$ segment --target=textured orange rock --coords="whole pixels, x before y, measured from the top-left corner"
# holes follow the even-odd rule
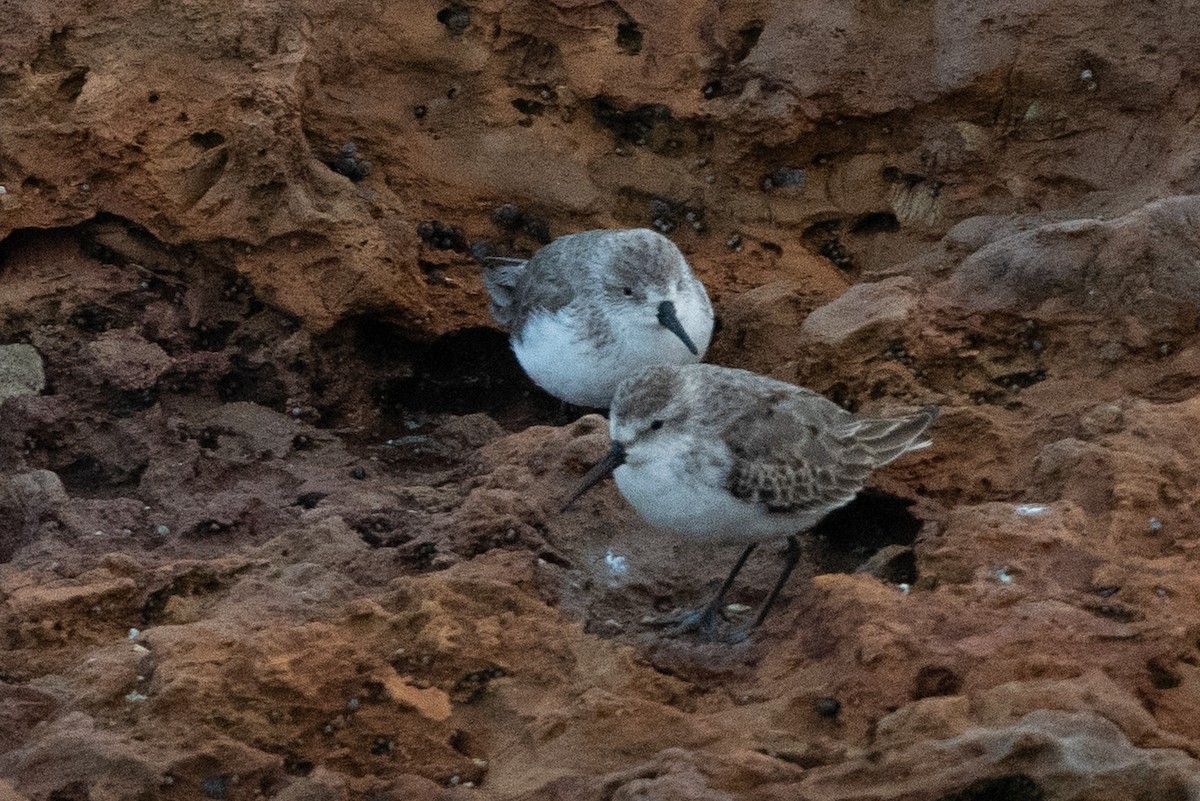
[[[0,401],[0,797],[726,799],[1171,798],[1194,793],[1200,742],[1195,437],[1200,372],[1195,117],[1196,11],[1149,4],[721,4],[507,2],[334,5],[310,0],[254,0],[235,9],[189,4],[24,4],[0,31],[0,342],[30,345],[44,364],[45,390]],[[722,323],[711,358],[806,384],[855,409],[939,403],[934,446],[880,472],[874,486],[915,502],[869,496],[820,533],[777,616],[751,638],[713,645],[664,634],[669,617],[707,596],[734,555],[650,531],[608,486],[563,515],[557,505],[607,443],[602,417],[569,421],[523,382],[490,324],[471,246],[520,257],[552,234],[634,224],[668,229],[710,288]],[[777,570],[771,547],[753,558],[730,600],[755,606]],[[879,550],[889,564],[858,571]]]

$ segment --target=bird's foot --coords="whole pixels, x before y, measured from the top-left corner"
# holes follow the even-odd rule
[[[667,628],[666,635],[672,637],[691,635],[704,642],[723,640],[739,641],[746,638],[749,632],[741,632],[728,636],[722,633],[722,623],[732,623],[724,608],[716,605],[708,605],[703,608],[661,620],[658,624]]]

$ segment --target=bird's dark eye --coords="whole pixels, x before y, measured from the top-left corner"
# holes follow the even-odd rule
[[[633,289],[627,286],[623,288],[623,294],[626,296],[633,296]]]
[[[658,430],[662,428],[664,424],[664,420],[655,420],[651,422],[650,427],[651,430]]]

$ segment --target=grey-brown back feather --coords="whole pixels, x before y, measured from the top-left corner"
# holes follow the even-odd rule
[[[765,504],[769,511],[787,513],[836,508],[852,499],[863,486],[871,472],[909,451],[930,444],[922,434],[937,416],[937,407],[929,407],[909,417],[876,419],[856,417],[816,393],[798,388],[784,396],[758,395],[748,398],[743,411],[725,431],[724,438],[735,460],[728,479],[730,493],[743,500]]]
[[[927,428],[938,417],[939,409],[935,406],[929,406],[912,415],[896,418],[858,418],[848,433],[856,442],[867,450],[876,468],[886,465],[906,452],[928,446],[932,441],[924,435]]]

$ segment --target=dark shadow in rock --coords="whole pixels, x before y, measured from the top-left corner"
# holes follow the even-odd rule
[[[909,511],[914,502],[876,489],[865,488],[849,504],[831,513],[811,530],[808,552],[817,573],[854,572],[877,552],[890,545],[912,546],[923,522]],[[912,579],[916,578],[914,565]]]

